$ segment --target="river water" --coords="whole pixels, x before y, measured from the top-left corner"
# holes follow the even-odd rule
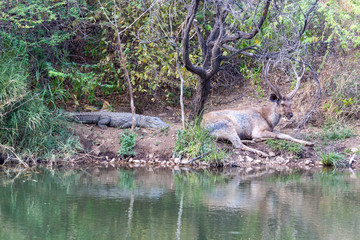
[[[0,239],[12,240],[31,239],[156,239],[297,239],[360,239],[360,173],[346,171],[342,172],[320,170],[311,172],[307,171],[283,169],[236,169],[220,172],[161,169],[135,169],[137,170],[91,168],[71,171],[39,169],[35,171],[15,172],[1,172],[0,177]]]

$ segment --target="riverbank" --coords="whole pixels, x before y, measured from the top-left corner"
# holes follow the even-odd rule
[[[180,158],[173,156],[173,151],[175,144],[177,131],[182,128],[179,113],[174,109],[166,106],[160,114],[155,114],[147,111],[143,114],[158,116],[171,126],[167,129],[136,129],[137,137],[135,148],[135,156],[123,158],[117,155],[120,148],[119,135],[125,130],[113,128],[101,129],[95,125],[89,125],[72,123],[72,127],[79,137],[84,148],[84,151],[76,156],[72,162],[74,164],[92,164],[135,167],[153,166],[177,168],[183,166],[188,166],[196,168],[228,167],[252,167],[257,166],[274,167],[283,166],[293,168],[303,168],[307,169],[323,167],[321,159],[333,153],[338,155],[342,158],[337,160],[336,167],[348,167],[351,159],[351,168],[360,168],[359,154],[360,150],[359,125],[354,125],[351,129],[351,134],[341,139],[342,137],[331,140],[327,139],[324,128],[311,126],[307,126],[301,130],[295,130],[288,126],[289,122],[283,120],[279,125],[276,130],[300,139],[304,139],[314,142],[315,146],[301,146],[297,145],[300,149],[292,149],[293,145],[282,147],[264,142],[253,143],[249,142],[245,144],[251,147],[260,150],[269,154],[269,157],[262,157],[250,152],[234,149],[230,143],[226,142],[217,142],[219,147],[225,149],[228,153],[228,157],[219,162],[205,162],[200,158],[195,160],[184,157]],[[235,103],[220,107],[229,108],[234,107]],[[348,129],[344,125],[343,129]]]

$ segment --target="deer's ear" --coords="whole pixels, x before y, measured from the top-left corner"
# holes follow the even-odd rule
[[[276,94],[272,93],[270,95],[270,101],[273,102],[277,102],[279,99]]]

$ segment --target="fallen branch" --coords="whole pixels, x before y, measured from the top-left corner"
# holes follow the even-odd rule
[[[209,152],[206,152],[199,156],[192,159],[185,163],[186,164],[188,164],[197,160],[209,154],[211,151],[207,151]]]
[[[11,147],[9,147],[5,145],[0,144],[0,147],[5,149],[11,152],[15,157],[15,159],[19,161],[25,168],[29,168],[29,165],[25,162],[22,160],[21,159],[15,152],[15,150]],[[7,160],[5,160],[4,165],[6,164]]]

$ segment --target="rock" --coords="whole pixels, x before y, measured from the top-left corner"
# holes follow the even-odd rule
[[[150,160],[151,159],[154,157],[154,154],[152,153],[148,155]]]
[[[352,147],[354,148],[351,148],[351,152],[354,153],[358,152],[360,150],[356,147]]]
[[[255,160],[249,156],[245,156],[245,160],[249,162],[251,162]]]
[[[248,174],[252,172],[253,172],[254,169],[252,168],[246,168],[245,172]]]
[[[263,162],[259,159],[257,159],[257,161],[256,159],[254,163],[257,164],[261,164]]]
[[[276,156],[274,152],[271,151],[267,154],[269,154],[269,157],[275,157]]]
[[[310,160],[306,160],[305,163],[305,165],[308,165],[312,162]]]
[[[183,161],[182,159],[180,163],[183,164],[187,164],[188,160],[187,159],[183,159]]]
[[[115,162],[115,158],[112,158],[110,161],[110,163],[114,163]]]
[[[177,164],[181,163],[180,162],[180,158],[174,158],[174,162]]]
[[[240,154],[238,157],[238,161],[243,162],[245,160]]]
[[[139,165],[140,164],[140,160],[133,160],[133,162],[135,165]]]
[[[279,156],[277,157],[276,158],[276,162],[281,163],[283,163],[285,160],[283,157]]]
[[[99,156],[100,152],[100,149],[96,148],[98,149],[94,149],[93,153],[95,154],[93,155]]]

